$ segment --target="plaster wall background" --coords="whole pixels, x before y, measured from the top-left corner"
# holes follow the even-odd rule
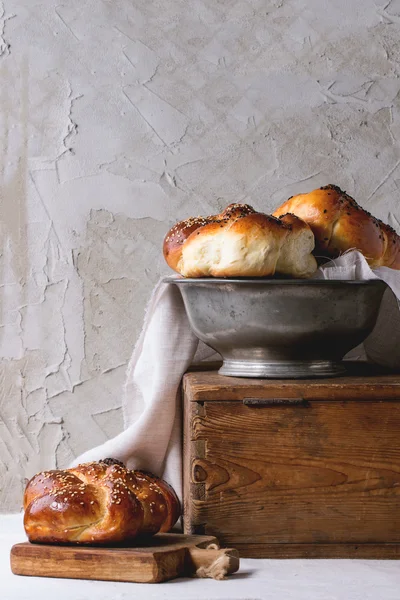
[[[159,251],[165,231],[178,219],[216,212],[232,201],[248,202],[267,211],[294,193],[332,182],[344,188],[377,216],[397,227],[400,220],[400,0],[108,0],[45,0],[3,0],[0,11],[0,512],[19,511],[24,480],[43,468],[63,467],[76,455],[121,430],[120,400],[126,365],[141,325],[145,302],[159,275],[168,272]]]

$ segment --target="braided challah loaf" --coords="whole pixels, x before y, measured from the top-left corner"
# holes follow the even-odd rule
[[[191,218],[175,225],[167,234],[164,241],[164,257],[170,267],[185,277],[265,277],[277,274],[301,278],[311,277],[317,267],[316,261],[312,253],[314,246],[314,237],[310,228],[304,221],[292,215],[279,219],[272,216],[256,212],[251,206],[242,204],[230,204],[222,214],[206,217]]]
[[[335,185],[327,185],[309,193],[301,194],[291,197],[273,213],[277,218],[287,213],[291,213],[302,219],[310,225],[315,237],[316,249],[315,254],[330,258],[335,258],[344,252],[351,249],[357,249],[365,256],[371,267],[385,266],[395,269],[400,269],[400,238],[390,226],[385,224],[360,207],[356,201]]]
[[[148,535],[170,530],[180,516],[180,506],[176,495],[172,488],[163,480],[146,472],[129,470],[121,462],[106,458],[104,461],[83,464],[71,469],[42,472],[33,477],[27,485],[24,497],[24,527],[30,542],[49,543],[104,544],[128,541],[140,535]]]

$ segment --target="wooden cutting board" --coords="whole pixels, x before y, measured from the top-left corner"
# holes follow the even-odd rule
[[[195,576],[222,579],[227,575],[236,572],[239,568],[239,555],[235,549],[219,549],[217,538],[210,536],[174,534],[157,534],[145,545],[133,547],[104,547],[64,546],[24,543],[14,545],[11,550],[11,570],[15,575],[128,582],[147,583],[156,583],[184,576]]]

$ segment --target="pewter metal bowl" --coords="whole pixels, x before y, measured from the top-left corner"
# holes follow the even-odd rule
[[[252,279],[187,279],[178,277],[168,280],[177,285],[181,293],[192,329],[198,338],[221,354],[224,362],[219,374],[230,376],[261,378],[304,378],[329,377],[341,374],[346,371],[341,359],[352,349],[359,345],[371,332],[376,322],[381,302],[386,285],[380,280],[361,281]]]

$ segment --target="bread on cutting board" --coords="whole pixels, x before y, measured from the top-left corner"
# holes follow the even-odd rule
[[[180,517],[180,504],[174,490],[163,480],[147,472],[127,469],[121,462],[106,458],[104,461],[82,464],[70,469],[46,471],[35,475],[29,482],[24,493],[24,525],[29,541],[43,543],[109,544],[130,541],[140,536],[169,531]]]

